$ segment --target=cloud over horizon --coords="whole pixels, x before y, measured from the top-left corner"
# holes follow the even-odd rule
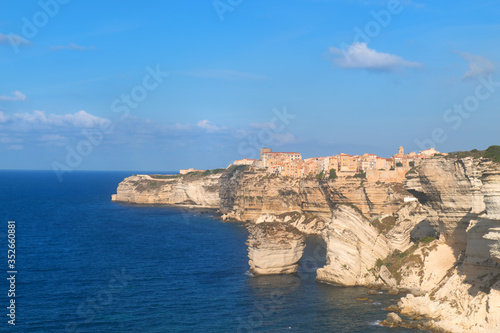
[[[367,43],[358,43],[354,42],[345,50],[333,47],[329,47],[329,54],[334,56],[332,60],[334,65],[343,68],[363,69],[377,71],[390,72],[406,68],[418,68],[422,66],[420,63],[408,61],[399,56],[381,52],[368,48]]]
[[[31,45],[32,43],[19,35],[11,33],[7,35],[0,33],[0,44],[7,45],[19,46],[20,45]]]
[[[217,132],[221,130],[221,128],[211,123],[210,121],[206,120],[202,120],[197,123],[197,125],[198,127],[206,130],[207,133],[213,133]]]
[[[11,114],[0,111],[0,145],[11,150],[31,148],[38,149],[47,149],[75,145],[81,140],[86,138],[86,133],[97,133],[104,141],[103,150],[121,149],[125,147],[132,149],[151,149],[155,147],[164,150],[176,149],[182,146],[199,147],[206,149],[228,145],[236,152],[238,145],[242,142],[254,139],[258,141],[265,137],[266,141],[260,144],[265,145],[281,146],[298,142],[296,136],[289,132],[281,132],[277,130],[275,125],[271,123],[252,123],[242,128],[217,125],[206,119],[190,123],[158,123],[147,119],[131,116],[114,119],[103,118],[89,113],[83,110],[74,113],[58,114],[35,110],[31,112],[19,112]],[[105,132],[100,130],[104,122],[110,130]]]
[[[5,95],[1,95],[0,97],[0,101],[25,101],[27,97],[26,96],[26,95],[17,90],[10,93],[12,94],[11,96]]]
[[[11,123],[14,127],[17,125],[34,127],[46,125],[52,126],[52,128],[57,129],[70,126],[72,127],[85,128],[97,127],[104,122],[109,122],[109,120],[107,119],[92,115],[83,110],[77,112],[73,114],[69,113],[69,114],[58,115],[53,113],[47,114],[43,111],[35,110],[31,113],[16,113],[10,115],[0,111],[0,124]]]
[[[456,51],[464,60],[468,62],[469,69],[462,77],[463,81],[470,78],[475,78],[487,76],[495,72],[496,69],[492,62],[491,62],[482,56],[476,55],[466,52],[462,52]]]

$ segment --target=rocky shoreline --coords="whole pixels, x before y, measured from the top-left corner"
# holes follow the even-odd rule
[[[232,166],[222,172],[178,176],[138,175],[127,178],[118,187],[113,201],[146,204],[186,205],[206,209],[217,209],[223,220],[247,222],[250,236],[248,240],[250,269],[255,274],[286,274],[295,272],[304,249],[304,235],[318,235],[326,242],[326,266],[317,269],[316,281],[342,286],[360,286],[397,291],[407,291],[382,324],[450,332],[497,332],[500,328],[500,165],[486,159],[434,157],[425,161],[415,170],[408,173],[404,183],[378,182],[350,178],[331,180],[298,179],[275,176],[255,168]]]

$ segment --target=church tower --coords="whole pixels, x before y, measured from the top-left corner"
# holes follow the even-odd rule
[[[399,152],[398,153],[402,155],[404,155],[404,150],[403,146],[400,146],[399,148]]]

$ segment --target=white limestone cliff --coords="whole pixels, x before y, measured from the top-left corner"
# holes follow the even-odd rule
[[[268,223],[264,222],[259,224],[248,225],[249,237],[247,242],[250,270],[254,275],[283,274],[288,274],[297,272],[300,260],[303,254],[305,246],[305,236],[287,223]]]
[[[370,225],[369,221],[354,209],[348,206],[342,206],[333,211],[332,219],[321,232],[321,236],[325,241],[327,245],[327,265],[317,270],[317,280],[323,282],[345,286],[367,285],[374,282],[374,276],[367,273],[370,268],[374,267],[377,259],[386,257],[390,252],[386,237],[381,235],[374,226]]]
[[[186,175],[182,176],[141,175],[135,175],[127,178],[118,185],[117,192],[111,199],[114,201],[143,204],[157,204],[178,205],[193,206],[211,208],[218,208],[220,203],[219,194],[219,180],[221,173],[204,176],[203,177]]]
[[[399,304],[402,314],[418,314],[429,318],[428,328],[450,332],[500,332],[500,266],[498,262],[499,236],[498,238],[500,191],[499,165],[489,162],[469,159],[455,161],[436,160],[420,169],[419,185],[415,187],[415,179],[409,185],[421,194],[416,194],[428,209],[436,213],[430,214],[428,219],[439,218],[438,224],[442,237],[434,242],[434,247],[421,257],[420,272],[421,280],[402,279],[403,285],[412,281],[427,293],[423,296],[415,297],[411,295],[402,298]]]

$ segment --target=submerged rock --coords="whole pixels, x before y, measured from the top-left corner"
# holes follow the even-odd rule
[[[403,321],[399,315],[393,312],[389,312],[385,320],[381,322],[381,325],[389,327],[399,327]]]
[[[355,299],[357,300],[355,301],[368,301],[370,300],[366,297],[359,297]]]
[[[395,288],[394,288],[388,291],[389,296],[390,295],[397,295],[399,294],[399,290]]]
[[[398,312],[399,310],[398,306],[396,305],[391,305],[386,308],[385,309],[386,311],[393,312]]]

